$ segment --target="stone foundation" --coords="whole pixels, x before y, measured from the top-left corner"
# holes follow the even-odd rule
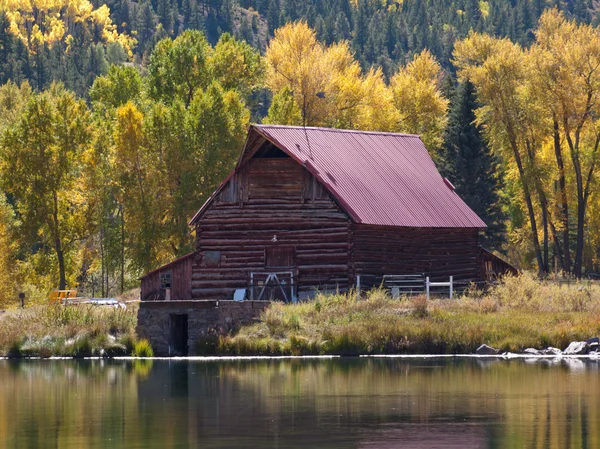
[[[244,325],[249,324],[258,319],[262,311],[269,307],[270,301],[233,301],[227,300],[209,301],[155,301],[141,302],[138,313],[137,333],[139,338],[145,338],[150,342],[156,356],[178,355],[175,347],[178,343],[174,341],[174,333],[178,332],[178,328],[172,329],[173,315],[187,316],[187,355],[197,355],[197,340],[216,335],[224,335]]]

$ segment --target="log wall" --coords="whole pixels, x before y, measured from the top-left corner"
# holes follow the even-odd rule
[[[347,215],[323,189],[316,188],[314,179],[301,165],[289,158],[252,158],[246,166],[234,175],[197,222],[197,253],[192,267],[191,294],[193,299],[231,299],[236,288],[248,288],[250,272],[293,271],[299,292],[317,287],[328,288],[337,284],[344,288],[353,282],[351,266],[349,262],[351,221]],[[270,247],[275,249],[270,252],[270,261],[287,261],[294,266],[268,267],[266,253]]]
[[[478,230],[473,228],[399,228],[356,224],[351,227],[354,240],[352,259],[357,274],[380,276],[387,274],[424,274],[431,277],[433,281],[446,281],[451,274],[455,280],[469,281],[478,279],[480,274],[478,264]]]
[[[140,295],[142,300],[164,300],[165,291],[161,291],[160,278],[161,273],[171,272],[171,300],[187,300],[191,299],[191,289],[192,267],[194,253],[190,253],[147,274],[141,279],[141,293]]]

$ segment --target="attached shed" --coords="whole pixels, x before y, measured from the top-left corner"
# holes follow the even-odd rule
[[[458,196],[449,182],[441,177],[420,138],[416,135],[317,128],[267,125],[252,125],[236,167],[191,220],[197,236],[196,252],[167,266],[174,271],[178,265],[190,266],[190,281],[180,287],[187,289],[184,296],[193,300],[246,298],[255,300],[269,298],[289,300],[309,296],[314,289],[344,291],[355,286],[360,275],[363,284],[380,282],[384,275],[422,274],[436,280],[444,280],[450,276],[459,281],[479,281],[491,275],[515,270],[509,265],[478,246],[478,231],[486,225]],[[150,293],[145,284],[156,287],[157,281],[142,280],[142,298]],[[164,267],[146,276],[155,277],[164,271]]]

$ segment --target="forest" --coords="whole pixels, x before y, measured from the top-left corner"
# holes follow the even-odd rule
[[[99,1],[77,0],[0,0],[0,304],[14,302],[20,291],[32,302],[43,300],[50,289],[70,287],[94,296],[113,296],[138,285],[139,275],[194,249],[188,221],[231,169],[243,144],[248,124],[256,122],[419,133],[439,168],[465,200],[489,225],[482,233],[482,244],[521,268],[534,270],[543,277],[557,272],[576,277],[597,273],[600,254],[600,202],[596,177],[600,129],[600,34],[594,2],[586,0],[385,0],[205,0]]]

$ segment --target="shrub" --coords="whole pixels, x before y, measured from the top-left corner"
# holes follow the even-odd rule
[[[70,347],[67,351],[72,357],[76,358],[91,357],[93,354],[93,347],[90,336],[84,336],[76,340]]]
[[[8,358],[17,358],[22,357],[21,346],[21,342],[17,341],[13,341],[10,345],[6,354]]]
[[[134,348],[132,355],[135,357],[153,357],[154,353],[149,341],[145,339],[140,339],[142,340],[137,341]]]
[[[427,316],[428,312],[428,301],[425,295],[419,295],[412,298],[411,301],[414,316],[423,318]]]
[[[137,340],[135,334],[131,332],[119,338],[119,344],[123,345],[126,349],[126,353],[128,354],[132,354],[135,348],[135,345]]]

